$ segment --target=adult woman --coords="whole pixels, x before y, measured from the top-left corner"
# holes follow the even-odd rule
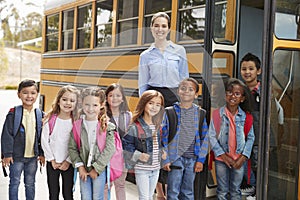
[[[181,46],[167,40],[167,37],[170,31],[170,18],[165,12],[159,12],[152,16],[151,23],[151,31],[154,38],[154,43],[146,50],[140,55],[139,70],[139,95],[141,96],[143,92],[147,90],[152,89],[159,91],[163,94],[165,101],[165,106],[169,106],[178,100],[176,96],[178,86],[181,80],[185,78],[189,77],[188,68],[185,49]]]

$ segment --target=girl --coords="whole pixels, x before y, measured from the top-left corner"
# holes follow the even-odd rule
[[[140,98],[135,111],[134,111],[132,119],[132,125],[130,125],[127,134],[123,138],[123,142],[125,162],[128,169],[134,169],[136,180],[136,184],[138,188],[139,198],[141,200],[148,200],[152,199],[159,174],[161,156],[160,151],[161,144],[160,139],[160,127],[164,110],[164,100],[162,94],[154,90],[149,90],[144,92]]]
[[[71,160],[74,166],[79,171],[81,199],[88,200],[104,199],[104,189],[106,181],[106,167],[115,151],[114,140],[114,134],[115,126],[111,123],[107,122],[105,103],[105,95],[104,91],[96,87],[90,87],[83,90],[81,95],[82,99],[82,110],[80,113],[83,119],[80,119],[74,122],[72,132],[69,143],[69,152]]]
[[[254,141],[253,124],[252,126],[253,119],[250,113],[249,95],[250,95],[248,88],[243,82],[234,78],[230,78],[225,86],[225,97],[226,105],[214,111],[213,116],[220,116],[212,118],[209,130],[209,137],[211,146],[216,158],[215,162],[217,183],[217,193],[218,199],[223,200],[227,199],[229,194],[229,199],[241,199],[241,195],[240,186],[243,178],[244,168],[242,167],[244,162],[249,159]],[[244,128],[248,123],[246,123],[247,119],[251,118],[250,128],[247,134],[245,133]]]
[[[47,174],[47,180],[49,192],[49,200],[55,200],[59,199],[60,188],[59,179],[60,175],[62,176],[62,180],[63,184],[62,192],[64,199],[69,200],[73,200],[73,193],[72,189],[73,185],[73,178],[74,170],[71,164],[68,152],[68,142],[70,137],[70,133],[72,129],[72,124],[76,112],[76,108],[77,100],[79,95],[79,91],[74,86],[68,85],[63,87],[59,90],[55,99],[52,105],[52,109],[46,117],[46,121],[43,127],[42,134],[41,144],[44,151],[45,158],[47,162],[46,168]]]
[[[107,87],[107,88],[105,92],[106,96],[106,100],[107,114],[110,119],[110,123],[111,121],[117,127],[117,131],[119,134],[121,139],[122,139],[126,132],[130,122],[132,115],[132,114],[129,110],[126,98],[124,92],[123,87],[118,84],[114,83]],[[128,171],[124,171],[121,177],[120,177],[114,181],[116,197],[117,200],[126,200],[125,183],[126,176]]]

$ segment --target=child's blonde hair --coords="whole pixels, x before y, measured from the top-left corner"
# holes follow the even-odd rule
[[[58,114],[60,113],[60,109],[59,102],[63,95],[67,92],[68,92],[72,93],[76,95],[76,104],[75,108],[72,112],[72,118],[74,121],[77,117],[78,110],[77,109],[77,105],[80,93],[78,89],[75,87],[71,85],[68,85],[61,87],[56,96],[52,104],[52,108],[48,113],[46,117],[46,119],[47,119],[54,114]]]
[[[159,97],[161,100],[161,109],[158,114],[153,117],[153,122],[157,130],[160,127],[162,120],[164,112],[164,99],[163,95],[159,92],[155,90],[146,90],[139,99],[138,103],[132,117],[132,122],[136,122],[139,117],[144,115],[144,111],[147,103],[152,99],[155,97]]]
[[[83,101],[84,98],[88,96],[100,97],[99,98],[101,106],[102,105],[100,109],[100,114],[99,112],[98,120],[100,121],[101,125],[101,127],[102,131],[106,130],[107,126],[107,121],[106,108],[104,103],[106,99],[105,92],[101,88],[97,87],[90,87],[83,89],[81,93],[81,100]],[[81,108],[80,115],[84,115],[84,113],[82,109]]]

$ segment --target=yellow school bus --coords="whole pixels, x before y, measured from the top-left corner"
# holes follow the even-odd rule
[[[151,18],[156,12],[161,11],[168,13],[171,19],[171,30],[169,39],[175,43],[183,45],[186,49],[190,76],[197,80],[202,88],[197,102],[208,111],[212,110],[220,99],[220,93],[213,92],[226,77],[239,77],[239,63],[242,57],[248,52],[255,54],[262,60],[262,74],[260,78],[262,85],[261,95],[259,143],[257,182],[256,194],[258,199],[298,199],[300,192],[299,180],[300,140],[298,136],[300,131],[299,119],[300,109],[299,103],[300,91],[300,79],[298,71],[300,60],[300,0],[122,0],[53,0],[47,2],[45,6],[45,15],[43,23],[43,49],[41,69],[40,92],[41,96],[40,103],[41,108],[48,111],[60,86],[71,84],[80,88],[95,85],[105,88],[112,83],[119,83],[124,87],[129,106],[132,111],[138,99],[138,65],[140,53],[149,47],[153,40],[149,27]],[[210,171],[206,169],[195,177],[195,199],[204,199],[215,194],[216,183],[214,170]],[[284,114],[280,120],[273,120],[272,108],[276,108],[276,104],[283,108]],[[273,130],[276,130],[276,146],[271,142]],[[207,116],[209,122],[210,116],[210,111]],[[274,97],[277,101],[271,101]]]

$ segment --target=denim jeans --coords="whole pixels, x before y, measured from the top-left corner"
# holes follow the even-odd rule
[[[89,176],[88,176],[86,181],[84,181],[80,179],[80,186],[81,200],[103,200],[104,198],[104,190],[106,182],[106,170],[105,170],[95,179],[93,179]]]
[[[244,166],[239,169],[230,168],[223,162],[216,160],[215,163],[216,171],[217,185],[218,183],[217,190],[217,196],[219,200],[225,200],[230,199],[235,200],[241,200],[242,198],[240,187],[243,178],[244,170]],[[228,197],[229,194],[229,198]]]
[[[9,200],[18,200],[18,190],[20,182],[20,179],[22,171],[24,171],[24,178],[25,192],[26,200],[34,200],[35,196],[35,179],[37,168],[37,159],[38,158],[35,157],[31,158],[24,158],[20,161],[14,161],[14,163],[10,165],[9,169],[10,171],[9,178],[10,176],[9,191]]]
[[[181,157],[172,163],[173,166],[177,166],[182,168],[180,169],[173,169],[169,172],[168,173],[167,186],[168,184],[167,191],[167,199],[174,200],[187,200],[194,199],[194,185],[195,173],[194,169],[196,160],[195,158],[187,158]]]
[[[139,196],[139,200],[151,200],[153,199],[153,195],[155,190],[159,175],[159,169],[150,171],[151,170],[142,170],[136,169],[135,172],[136,183],[138,190]]]

